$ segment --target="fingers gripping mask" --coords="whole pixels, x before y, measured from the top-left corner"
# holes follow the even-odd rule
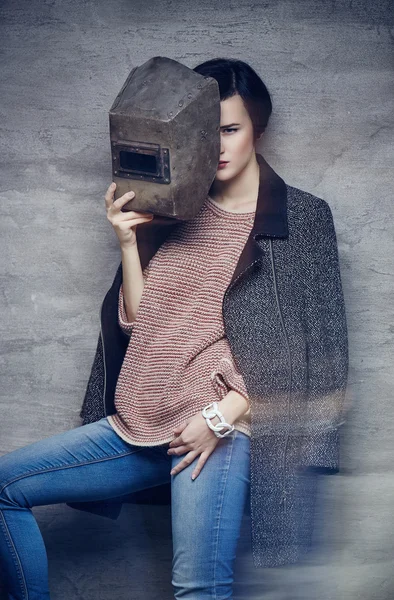
[[[205,77],[176,61],[165,57],[154,57],[132,70],[116,98],[109,112],[110,135],[112,156],[112,176],[117,185],[115,199],[132,190],[136,196],[124,207],[129,210],[152,212],[156,215],[178,220],[192,219],[202,207],[216,174],[220,152],[220,100],[218,82],[210,77]]]

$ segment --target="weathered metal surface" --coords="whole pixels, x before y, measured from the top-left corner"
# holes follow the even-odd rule
[[[180,220],[192,219],[201,208],[216,174],[220,152],[220,101],[219,88],[215,79],[204,77],[177,61],[161,56],[151,58],[141,66],[133,68],[116,98],[109,112],[113,181],[117,183],[116,198],[131,190],[137,195],[124,207],[129,210],[149,211],[159,216]]]

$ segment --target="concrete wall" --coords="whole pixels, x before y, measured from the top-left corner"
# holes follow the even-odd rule
[[[131,68],[156,55],[166,55],[192,67],[209,58],[220,56],[246,59],[262,76],[273,96],[274,113],[261,151],[276,171],[289,183],[327,199],[332,209],[336,226],[348,316],[351,365],[348,391],[353,401],[342,451],[343,472],[323,484],[319,535],[325,546],[303,567],[255,571],[251,568],[247,516],[237,561],[236,598],[275,598],[389,600],[394,590],[393,573],[394,518],[392,514],[394,479],[392,452],[393,426],[393,375],[390,369],[393,347],[394,242],[392,197],[393,65],[393,16],[390,2],[319,0],[218,1],[34,0],[3,0],[0,7],[2,168],[1,173],[1,393],[0,454],[80,424],[79,412],[97,340],[99,307],[120,259],[116,237],[105,217],[103,193],[111,181],[108,110]],[[126,507],[116,522],[77,512],[60,505],[34,509],[48,548],[52,599],[170,598],[171,544],[168,507]]]

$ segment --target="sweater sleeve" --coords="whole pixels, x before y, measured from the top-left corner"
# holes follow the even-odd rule
[[[244,417],[249,415],[251,411],[250,399],[244,381],[243,377],[236,367],[230,351],[226,355],[221,358],[216,368],[211,373],[211,377],[214,387],[219,390],[222,390],[221,396],[222,398],[228,393],[229,389],[237,392],[247,399],[249,408],[242,416]]]
[[[134,322],[128,322],[127,317],[126,309],[124,304],[123,285],[121,284],[119,292],[118,311],[118,321],[119,325],[123,331],[125,333],[130,336],[131,335]]]

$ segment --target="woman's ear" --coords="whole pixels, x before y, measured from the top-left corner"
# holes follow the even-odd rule
[[[255,143],[257,143],[262,137],[264,133],[264,129],[263,131],[261,131],[255,134]]]
[[[263,132],[261,133],[256,136],[255,135],[254,144],[256,146],[258,144],[261,139],[263,135]]]

